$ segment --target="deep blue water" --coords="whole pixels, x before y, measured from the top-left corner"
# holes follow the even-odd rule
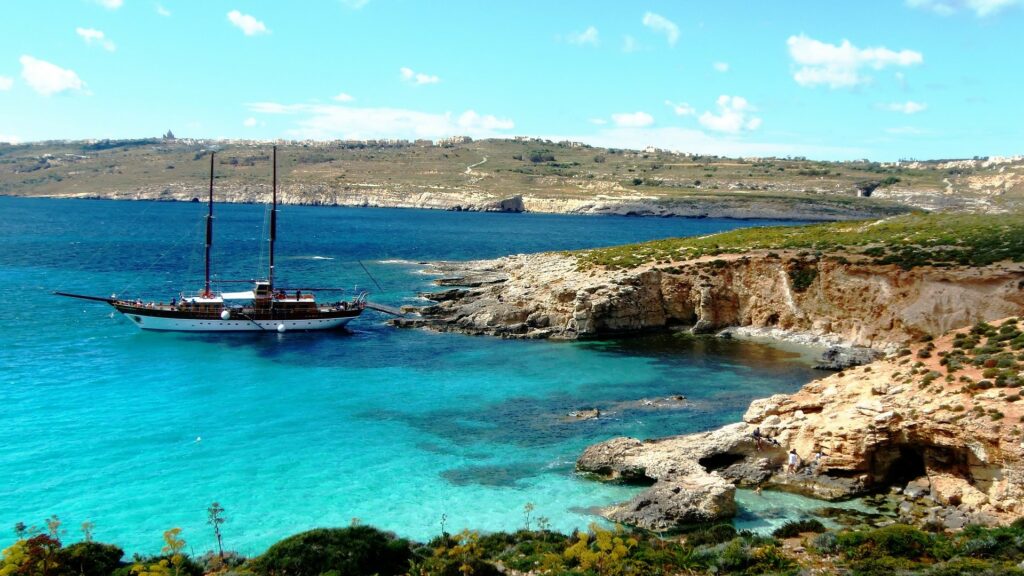
[[[0,546],[12,541],[15,521],[38,525],[50,514],[59,515],[73,540],[82,521],[95,522],[97,539],[119,543],[130,551],[157,552],[164,529],[179,525],[195,553],[214,546],[204,510],[216,499],[227,509],[226,547],[255,554],[279,538],[314,526],[347,525],[353,518],[421,540],[438,534],[443,513],[449,529],[513,529],[523,525],[522,507],[528,502],[557,529],[570,530],[595,520],[589,509],[629,497],[636,489],[596,484],[573,475],[573,462],[587,444],[619,435],[651,437],[710,428],[737,419],[752,398],[794,390],[814,376],[807,365],[782,352],[752,344],[691,339],[668,335],[589,343],[523,342],[388,328],[377,313],[366,313],[348,333],[201,335],[142,333],[104,305],[54,297],[51,290],[165,300],[202,281],[202,204],[30,199],[0,198],[0,432]],[[415,302],[415,293],[431,286],[414,261],[488,258],[514,253],[599,246],[673,236],[703,234],[766,222],[296,207],[281,208],[277,264],[279,284],[372,288],[374,300],[392,304]],[[212,266],[220,279],[261,276],[264,206],[218,204]],[[597,421],[567,422],[563,416],[570,410],[682,393],[693,401],[687,409],[655,412],[623,408]],[[356,260],[362,260],[383,288],[369,281]]]

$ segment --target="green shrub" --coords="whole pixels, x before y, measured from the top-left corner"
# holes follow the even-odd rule
[[[803,533],[811,532],[818,533],[822,533],[826,531],[825,527],[821,522],[816,519],[805,519],[796,521],[788,521],[774,531],[772,535],[777,538],[789,538],[796,537]]]
[[[811,547],[820,554],[830,555],[836,553],[838,550],[838,536],[833,532],[825,532],[815,536],[811,542]]]
[[[923,573],[929,576],[1024,576],[1024,570],[1013,564],[986,561],[973,558],[956,558],[934,567]]]
[[[818,270],[813,264],[806,266],[798,266],[793,268],[788,271],[793,290],[799,293],[805,292],[811,286],[818,275]]]
[[[273,545],[261,556],[252,563],[253,569],[260,575],[318,576],[329,572],[336,576],[361,576],[367,574],[376,574],[383,576],[405,574],[412,556],[409,542],[368,526],[353,526],[346,528],[324,528],[311,530],[287,538]]]
[[[890,556],[878,556],[876,557],[868,557],[854,562],[851,567],[853,576],[889,576],[918,573],[917,568],[919,567],[917,563],[905,558],[898,558]]]
[[[62,549],[60,564],[68,569],[76,576],[108,576],[121,565],[121,560],[124,554],[123,550],[115,545],[92,542],[79,542]]]
[[[738,536],[737,530],[731,524],[718,524],[709,528],[692,531],[686,534],[686,543],[692,546],[713,545],[728,542]]]
[[[899,558],[914,559],[925,557],[928,553],[932,543],[932,536],[916,528],[900,524],[896,524],[889,526],[871,530],[846,533],[839,535],[837,545],[845,556],[852,559],[862,559],[875,556],[890,556]]]

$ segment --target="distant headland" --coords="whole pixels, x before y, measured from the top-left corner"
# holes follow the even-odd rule
[[[977,157],[973,159],[887,162],[857,161],[824,162],[798,157],[733,158],[675,152],[650,147],[638,150],[593,147],[584,143],[524,137],[480,140],[456,137],[440,140],[350,140],[282,142],[280,175],[285,204],[421,208],[460,211],[530,212],[659,216],[845,220],[888,216],[914,210],[996,213],[1017,210],[1024,202],[1024,157]],[[158,139],[49,141],[0,145],[0,194],[14,196],[190,201],[204,188],[209,150],[218,151],[217,197],[224,202],[262,202],[267,193],[270,141],[176,138],[170,131]]]

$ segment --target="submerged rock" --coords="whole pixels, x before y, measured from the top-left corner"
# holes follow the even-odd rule
[[[601,411],[598,409],[583,409],[569,412],[567,416],[568,419],[576,421],[598,419],[601,415]]]

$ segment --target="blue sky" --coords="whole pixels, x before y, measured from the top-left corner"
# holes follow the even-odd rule
[[[651,145],[682,151],[731,155],[799,155],[827,159],[949,158],[1023,153],[1024,114],[1018,106],[1024,85],[1024,0],[902,0],[843,2],[693,1],[609,2],[344,0],[302,1],[65,0],[60,2],[6,0],[0,7],[0,141],[155,136],[171,129],[179,136],[270,139],[432,138],[463,134],[475,137],[530,135],[632,149]]]

